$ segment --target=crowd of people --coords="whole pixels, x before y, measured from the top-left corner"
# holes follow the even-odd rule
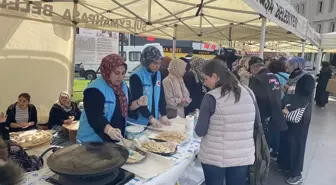
[[[207,185],[222,185],[225,179],[227,185],[245,185],[248,174],[249,166],[255,163],[255,154],[254,129],[256,119],[260,114],[260,119],[267,141],[271,157],[275,159],[280,169],[289,172],[288,184],[297,184],[302,182],[302,172],[306,142],[311,116],[315,80],[305,69],[305,59],[297,57],[288,59],[271,60],[267,63],[259,57],[244,58],[231,63],[228,69],[225,59],[221,58],[207,60],[194,56],[189,60],[185,58],[175,59],[163,57],[157,47],[149,46],[141,54],[141,66],[130,77],[128,86],[124,79],[127,69],[127,65],[121,56],[114,54],[104,57],[100,66],[101,76],[87,86],[84,92],[84,109],[80,111],[67,92],[62,92],[50,111],[48,129],[59,130],[63,124],[69,124],[76,120],[80,120],[77,138],[78,143],[89,142],[116,142],[125,136],[125,127],[130,124],[158,127],[171,124],[170,119],[178,116],[183,118],[199,110],[199,117],[195,130],[196,134],[202,138],[200,147],[199,158],[202,163],[205,179]],[[37,112],[35,106],[30,103],[31,99],[30,94],[22,93],[18,98],[18,102],[8,107],[5,120],[2,115],[1,133],[4,139],[8,140],[8,132],[16,132],[37,128]],[[325,63],[319,76],[315,100],[317,105],[321,107],[325,106],[328,95],[325,90],[327,81],[331,76],[331,72]]]

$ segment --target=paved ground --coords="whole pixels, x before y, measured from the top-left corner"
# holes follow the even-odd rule
[[[314,108],[311,125],[309,130],[309,134],[307,143],[306,147],[306,151],[303,175],[305,179],[303,185],[336,185],[336,101],[332,99],[325,109]],[[273,168],[267,181],[266,185],[285,185],[286,177],[279,172]]]

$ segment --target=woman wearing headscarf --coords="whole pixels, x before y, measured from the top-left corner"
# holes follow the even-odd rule
[[[135,71],[130,77],[130,88],[133,101],[143,96],[147,97],[147,107],[141,107],[131,112],[129,116],[129,122],[146,126],[149,124],[154,127],[161,127],[161,124],[170,125],[170,122],[167,117],[166,105],[165,96],[164,90],[162,84],[162,79],[161,74],[159,70],[162,60],[162,56],[160,50],[153,46],[148,46],[142,51],[140,61],[142,66]]]
[[[193,56],[190,61],[191,67],[190,71],[185,74],[184,78],[184,82],[190,94],[190,99],[191,97],[192,101],[186,108],[185,111],[185,115],[187,115],[194,112],[196,109],[200,109],[200,105],[205,94],[209,90],[203,85],[204,79],[202,75],[202,68],[207,61],[207,60],[201,58],[196,56]]]
[[[319,74],[315,75],[318,77],[317,81],[318,83],[316,89],[315,97],[316,105],[322,108],[324,108],[328,102],[329,94],[328,90],[327,92],[326,90],[328,83],[329,80],[332,76],[332,70],[329,62],[322,62],[322,68]]]
[[[124,135],[126,125],[125,121],[128,115],[129,107],[131,110],[147,105],[142,96],[137,100],[131,103],[128,88],[124,80],[125,74],[127,70],[127,66],[122,57],[114,53],[103,58],[100,67],[100,69],[102,76],[97,78],[96,80],[89,84],[87,88],[84,92],[84,108],[80,120],[79,129],[77,135],[77,139],[79,143],[88,142],[101,142],[105,141],[112,142],[119,141]]]
[[[53,106],[50,111],[48,125],[49,130],[55,126],[61,126],[64,124],[71,124],[74,120],[79,120],[81,113],[81,112],[77,106],[77,104],[71,100],[69,93],[65,91],[64,91],[60,93],[59,98],[55,104]]]
[[[315,82],[312,76],[308,72],[304,70],[306,62],[304,58],[296,57],[289,60],[287,64],[287,72],[290,74],[288,82],[286,86],[284,86],[285,95],[282,101],[283,107],[284,107],[283,112],[286,116],[289,112],[294,111],[300,108],[306,107],[302,117],[299,123],[293,123],[287,120],[288,130],[281,133],[280,149],[279,151],[278,162],[282,170],[289,170],[290,177],[287,181],[288,184],[299,184],[303,180],[301,172],[302,172],[303,168],[305,149],[309,126],[310,125],[312,108],[313,92],[315,86]]]
[[[161,62],[159,70],[161,74],[162,81],[167,77],[169,72],[168,69],[170,63],[172,59],[169,57],[166,56],[162,58],[162,64]]]
[[[184,61],[186,64],[186,73],[190,71],[191,65],[190,64],[190,60],[184,57],[180,57],[180,59]]]
[[[174,118],[178,116],[184,118],[185,116],[184,108],[192,101],[189,97],[189,93],[184,83],[183,78],[184,75],[186,70],[186,63],[182,60],[178,59],[174,59],[170,62],[169,69],[169,73],[168,77],[163,80],[163,86],[165,90],[165,97],[167,104],[167,114],[168,118]]]

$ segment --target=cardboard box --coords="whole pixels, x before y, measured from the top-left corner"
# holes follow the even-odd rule
[[[336,93],[336,79],[334,78],[333,78],[329,80],[328,83],[326,91],[330,92],[331,93]]]

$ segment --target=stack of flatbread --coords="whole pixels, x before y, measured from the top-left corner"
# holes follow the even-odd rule
[[[14,133],[16,132],[10,133],[10,139],[15,142],[17,143],[24,148],[32,147],[40,145],[51,141],[53,136],[52,135],[51,133],[41,130],[35,130],[31,131],[28,131],[20,133]]]

